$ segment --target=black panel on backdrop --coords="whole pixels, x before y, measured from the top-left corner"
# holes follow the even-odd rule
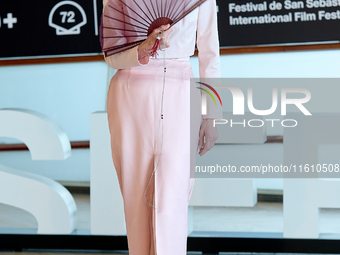
[[[16,0],[0,0],[0,58],[54,56],[80,54],[92,54],[101,53],[99,41],[99,34],[100,16],[102,12],[102,0]],[[217,0],[220,43],[221,47],[263,45],[273,44],[340,41],[340,0],[303,0],[299,1],[283,0]]]
[[[340,40],[340,0],[304,0],[300,1],[280,0],[217,0],[219,11],[218,21],[219,25],[220,46],[243,46],[294,43],[323,42]]]
[[[101,53],[98,31],[100,16],[97,15],[102,12],[102,0],[75,0],[69,1],[47,0],[0,0],[0,58],[57,55],[78,54]]]

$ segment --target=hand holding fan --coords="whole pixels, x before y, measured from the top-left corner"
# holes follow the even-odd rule
[[[172,28],[170,28],[170,24],[166,24],[168,25],[163,25],[158,28],[154,29],[152,33],[138,46],[138,59],[144,59],[142,58],[148,59],[150,55],[151,56],[155,55],[158,49],[162,50],[163,49],[170,47],[170,45],[168,35],[172,32]],[[147,59],[146,62],[148,62]]]

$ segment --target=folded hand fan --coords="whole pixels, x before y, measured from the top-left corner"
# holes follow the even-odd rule
[[[100,37],[103,54],[107,57],[132,48],[142,43],[153,30],[163,25],[169,24],[172,26],[174,25],[204,2],[207,0],[109,0],[104,9],[100,30]]]

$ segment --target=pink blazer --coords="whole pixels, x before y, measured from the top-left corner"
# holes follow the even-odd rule
[[[173,32],[169,35],[170,47],[166,49],[166,58],[188,58],[194,54],[195,48],[195,42],[197,42],[199,66],[199,74],[200,78],[220,78],[221,76],[220,66],[219,43],[217,24],[217,15],[216,0],[208,0],[199,7],[194,10],[173,27]],[[145,65],[148,64],[141,64],[138,60],[137,46],[132,49],[104,58],[108,65],[115,69],[122,69]],[[222,108],[219,104],[216,107],[213,100],[207,99],[207,115],[203,115],[203,119],[208,118],[223,118],[222,112]],[[103,0],[103,6],[105,7],[108,1],[116,1],[114,0]],[[159,58],[163,58],[163,52],[158,50]]]

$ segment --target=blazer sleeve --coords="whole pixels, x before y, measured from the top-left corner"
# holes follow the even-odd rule
[[[138,46],[135,46],[134,48],[115,54],[108,57],[103,56],[107,64],[111,67],[115,69],[123,69],[132,67],[139,66],[147,65],[149,62],[149,58],[144,58],[141,60],[138,59]],[[117,6],[119,5],[118,1],[112,0],[103,0],[103,14],[105,9],[105,8],[108,3],[112,4],[117,5],[116,7],[122,8],[122,6]],[[123,14],[122,17],[119,17],[123,19]],[[119,31],[116,32],[119,33]]]
[[[214,83],[220,79],[221,75],[220,65],[219,42],[217,22],[217,15],[216,0],[208,0],[199,7],[197,25],[197,46],[198,50],[199,70],[200,81],[209,84],[209,78],[215,78]],[[203,119],[210,118],[223,119],[223,110],[218,100],[216,100],[217,104],[216,106],[211,96],[207,96],[207,114],[202,116]],[[206,87],[202,85],[199,86],[206,89]],[[214,97],[216,98],[213,92]]]

